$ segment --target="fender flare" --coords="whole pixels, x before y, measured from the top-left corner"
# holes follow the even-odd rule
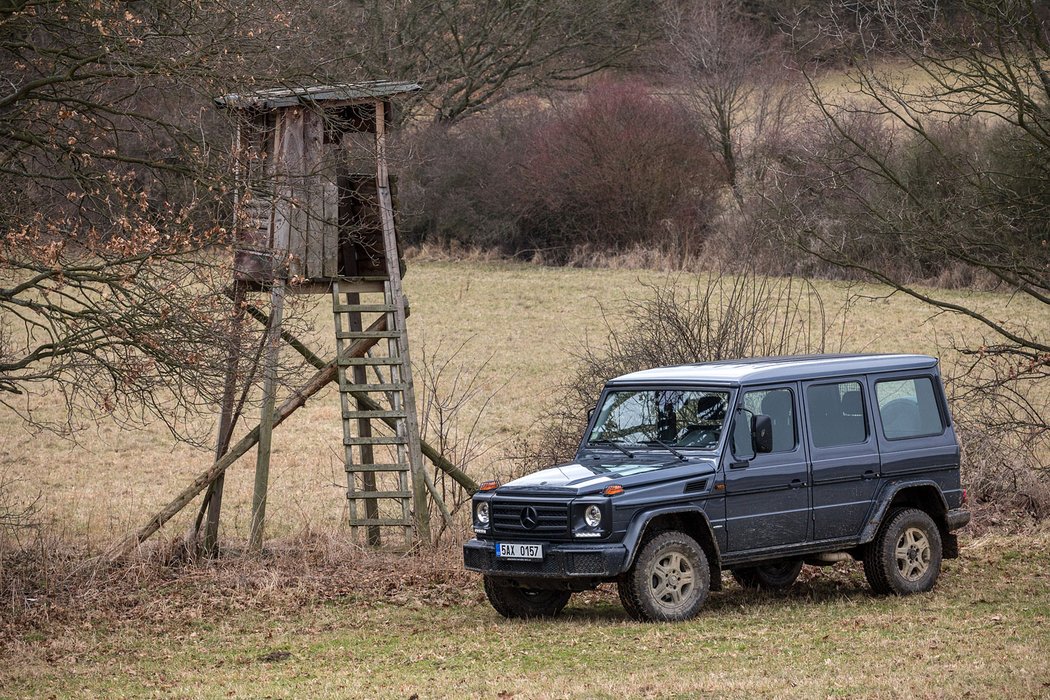
[[[879,495],[874,511],[861,532],[858,544],[865,544],[873,540],[894,498],[902,491],[918,487],[931,487],[937,494],[944,513],[948,512],[948,504],[937,482],[927,479],[914,479],[916,480],[893,481],[886,484]],[[930,514],[936,519],[942,518],[936,514]]]
[[[628,570],[633,565],[638,552],[642,537],[648,526],[655,518],[667,515],[683,515],[698,516],[706,533],[713,551],[715,567],[712,567],[712,575],[721,568],[721,558],[718,543],[706,512],[698,506],[690,506],[676,505],[647,510],[635,516],[630,523],[622,541],[627,549],[627,554],[624,561],[623,571]]]

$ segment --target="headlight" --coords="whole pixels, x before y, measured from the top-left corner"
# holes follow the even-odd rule
[[[601,509],[596,505],[589,505],[585,512],[584,519],[587,525],[592,528],[596,528],[600,525],[602,517]]]
[[[476,519],[479,523],[487,525],[490,520],[490,510],[488,502],[480,502],[476,509]]]

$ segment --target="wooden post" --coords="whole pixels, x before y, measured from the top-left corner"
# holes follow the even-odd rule
[[[232,297],[234,312],[231,344],[227,359],[226,373],[215,455],[217,461],[227,452],[232,435],[235,420],[233,414],[237,383],[237,372],[240,358],[241,330],[244,314],[244,306],[245,290],[242,284],[234,282]],[[214,556],[217,550],[218,530],[220,520],[224,482],[224,473],[220,473],[211,483],[205,498],[208,504],[203,550],[207,556]]]
[[[272,309],[270,323],[265,340],[266,347],[263,365],[263,397],[260,418],[260,428],[249,537],[249,551],[259,551],[262,546],[269,473],[273,419],[276,402],[277,369],[280,341],[280,328],[282,321],[285,286],[283,279],[278,278],[274,283],[272,294]]]
[[[366,540],[369,546],[378,547],[382,543],[381,526],[372,524],[366,527]],[[377,498],[365,498],[365,518],[372,520],[379,520],[379,506]],[[362,472],[362,486],[364,491],[376,492],[377,488],[376,476],[375,472]],[[375,464],[373,445],[363,444],[360,447],[361,464]],[[362,365],[357,365],[352,368],[353,382],[362,385],[367,383],[367,368]],[[358,418],[358,434],[362,437],[372,437],[371,421],[367,418]],[[348,319],[349,331],[362,331],[361,313],[350,313]],[[355,305],[360,304],[361,300],[359,293],[347,293],[346,298],[347,305]],[[363,411],[370,410],[361,400],[357,398],[357,411]]]
[[[397,326],[402,332],[399,338],[392,341],[398,343],[398,354],[401,360],[400,377],[406,386],[404,393],[405,423],[409,438],[408,449],[412,481],[413,505],[416,533],[419,540],[430,543],[430,532],[427,493],[421,456],[412,446],[419,445],[419,432],[414,393],[411,382],[404,380],[410,376],[411,368],[407,337],[406,318],[395,227],[386,158],[385,103],[379,99],[375,104],[375,135],[377,170],[376,182],[383,233],[384,250],[392,297],[398,301],[394,313],[397,319]]]

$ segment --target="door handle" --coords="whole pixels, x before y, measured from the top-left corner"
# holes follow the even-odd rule
[[[872,479],[876,477],[876,472],[873,470],[866,470],[862,476],[863,479],[868,480]]]
[[[805,485],[801,479],[795,479],[790,482],[789,486],[793,489],[797,489]]]
[[[749,466],[750,462],[749,460],[744,460],[740,461],[730,462],[729,466],[732,469],[744,468]]]

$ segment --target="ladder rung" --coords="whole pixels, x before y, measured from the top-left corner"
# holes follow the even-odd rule
[[[340,366],[388,366],[401,365],[403,361],[399,358],[391,357],[352,357],[350,358],[340,357],[337,363]]]
[[[413,527],[413,522],[409,519],[377,518],[359,518],[350,520],[350,526],[353,527],[370,525],[387,526],[392,526]]]
[[[352,473],[361,472],[410,472],[410,467],[405,464],[353,464],[346,467],[345,471]]]
[[[333,304],[333,311],[336,313],[383,313],[396,311],[398,307],[392,304]]]
[[[372,392],[403,391],[406,385],[398,383],[392,384],[346,384],[340,386],[340,391],[347,392]]]
[[[382,338],[398,338],[402,335],[400,331],[342,331],[336,333],[336,338],[347,340]]]
[[[342,416],[344,420],[357,419],[372,419],[395,418],[405,418],[407,414],[403,411],[387,410],[349,410],[343,412]]]
[[[407,444],[407,439],[400,436],[375,436],[371,437],[344,437],[344,446],[357,445],[396,445]]]
[[[398,490],[396,491],[356,491],[347,494],[348,499],[376,499],[380,498],[395,499],[403,499],[411,497],[411,491],[403,490],[405,491]]]

